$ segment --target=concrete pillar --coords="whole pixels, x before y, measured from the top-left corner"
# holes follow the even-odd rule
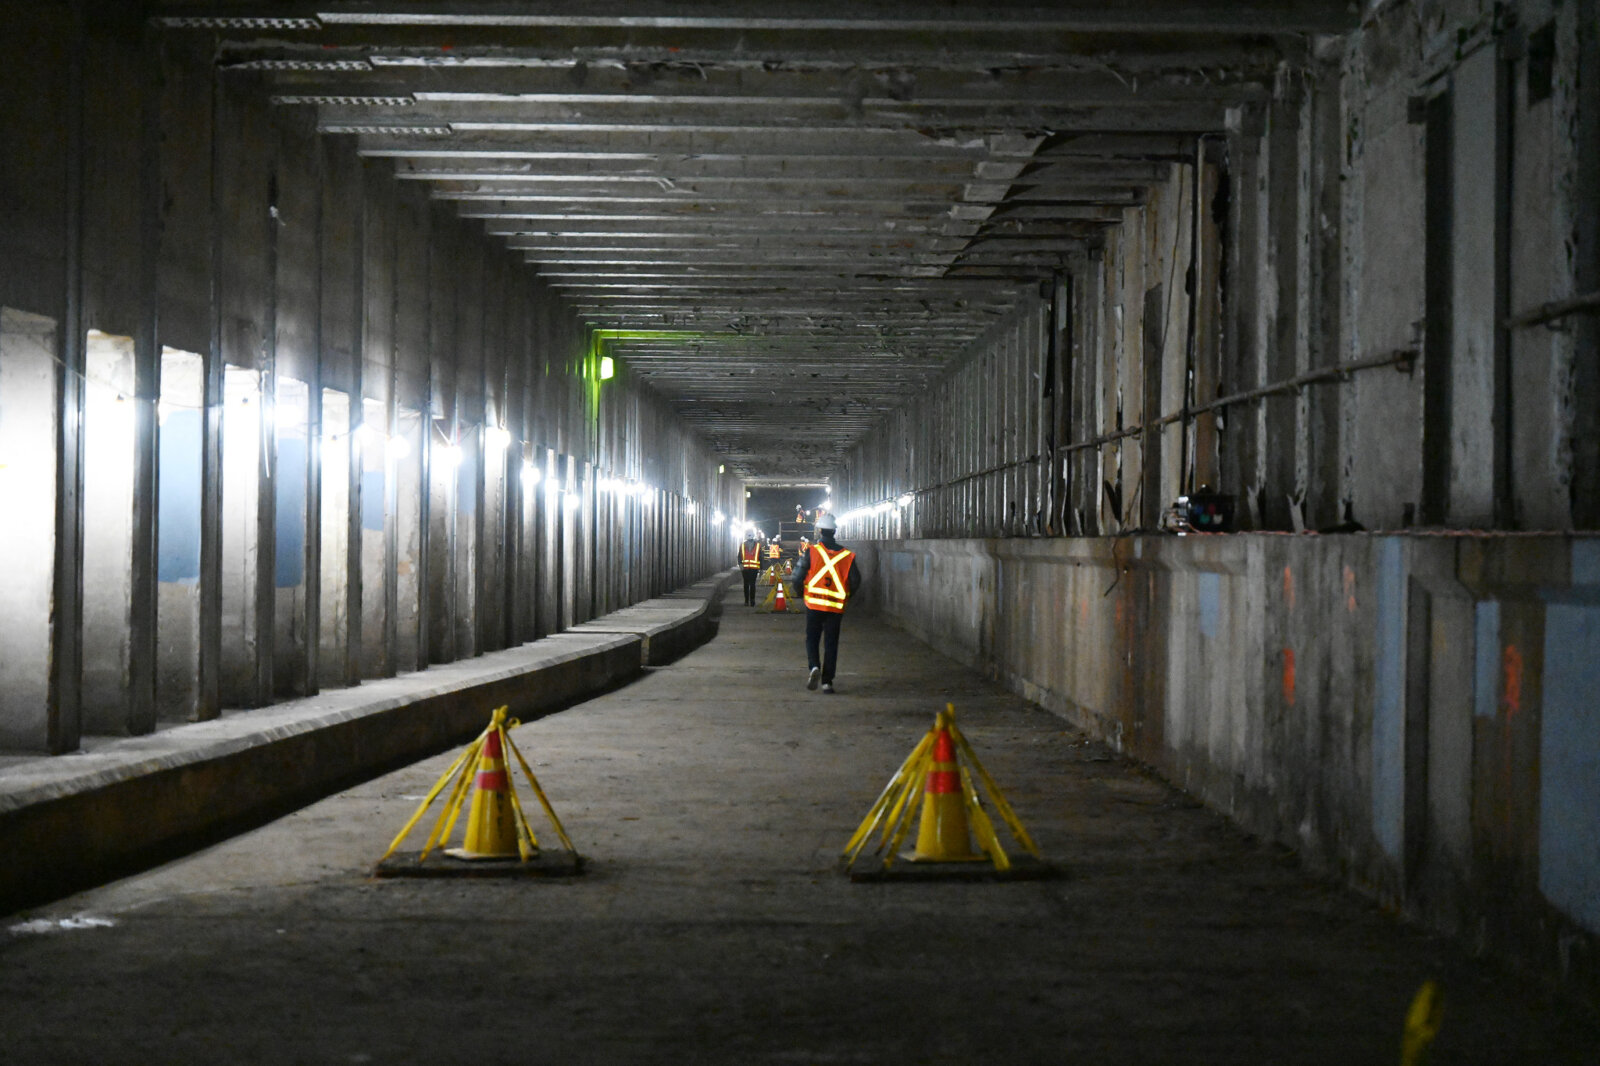
[[[53,567],[41,564],[56,557],[55,505],[59,472],[54,453],[58,440],[57,324],[51,318],[0,307],[0,479],[10,516],[0,526],[0,558],[35,561],[33,565],[13,565],[6,581],[0,583],[0,644],[6,651],[0,658],[0,747],[42,751],[56,750],[51,740],[58,734],[50,722],[51,666],[56,635],[51,626]]]
[[[319,611],[317,667],[318,687],[340,687],[350,683],[349,661],[350,657],[348,613],[350,605],[349,547],[351,419],[349,394],[339,390],[326,388],[321,390],[320,489]]]
[[[137,434],[133,339],[90,330],[86,338],[83,434],[84,519],[83,728],[87,733],[129,735],[130,723],[134,481]]]

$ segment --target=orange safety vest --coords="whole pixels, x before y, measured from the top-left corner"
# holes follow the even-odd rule
[[[760,568],[760,549],[758,544],[747,549],[741,545],[740,552],[741,568],[754,570]]]
[[[781,549],[779,545],[775,543],[769,545],[768,550],[768,558],[773,559],[779,558],[781,553]]]
[[[811,610],[842,613],[848,596],[848,580],[854,556],[852,551],[844,549],[831,553],[821,545],[811,545],[809,567],[803,590],[803,603]]]

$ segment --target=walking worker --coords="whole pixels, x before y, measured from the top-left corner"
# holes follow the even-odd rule
[[[760,545],[754,530],[748,530],[738,553],[738,561],[743,582],[745,604],[752,607],[756,605],[756,583],[762,566]]]
[[[835,538],[836,521],[832,515],[822,515],[816,522],[818,541],[803,554],[793,580],[796,596],[802,600],[806,609],[806,646],[809,668],[807,688],[814,691],[820,685],[824,693],[833,694],[840,628],[844,611],[849,600],[859,587],[861,574],[853,552],[839,545]]]

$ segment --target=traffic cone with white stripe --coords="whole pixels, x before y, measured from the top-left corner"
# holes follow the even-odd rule
[[[462,846],[446,850],[446,855],[467,860],[519,858],[516,817],[511,800],[511,785],[505,762],[499,730],[492,727],[485,737],[476,773],[467,827]]]
[[[787,606],[785,587],[785,583],[781,577],[778,577],[775,589],[775,594],[773,608],[773,612],[786,612]]]
[[[931,764],[926,774],[920,822],[915,852],[909,858],[916,862],[960,862],[984,860],[987,856],[972,849],[964,793],[959,771],[955,744],[945,715],[940,715],[935,727]]]

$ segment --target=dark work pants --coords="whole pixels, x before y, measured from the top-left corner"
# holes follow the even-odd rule
[[[821,666],[821,682],[830,684],[835,676],[842,613],[836,612],[818,611],[807,608],[806,645],[809,667]],[[819,659],[819,643],[822,653]]]
[[[755,605],[756,585],[759,570],[753,569],[741,569],[743,581],[744,599],[746,605]]]

